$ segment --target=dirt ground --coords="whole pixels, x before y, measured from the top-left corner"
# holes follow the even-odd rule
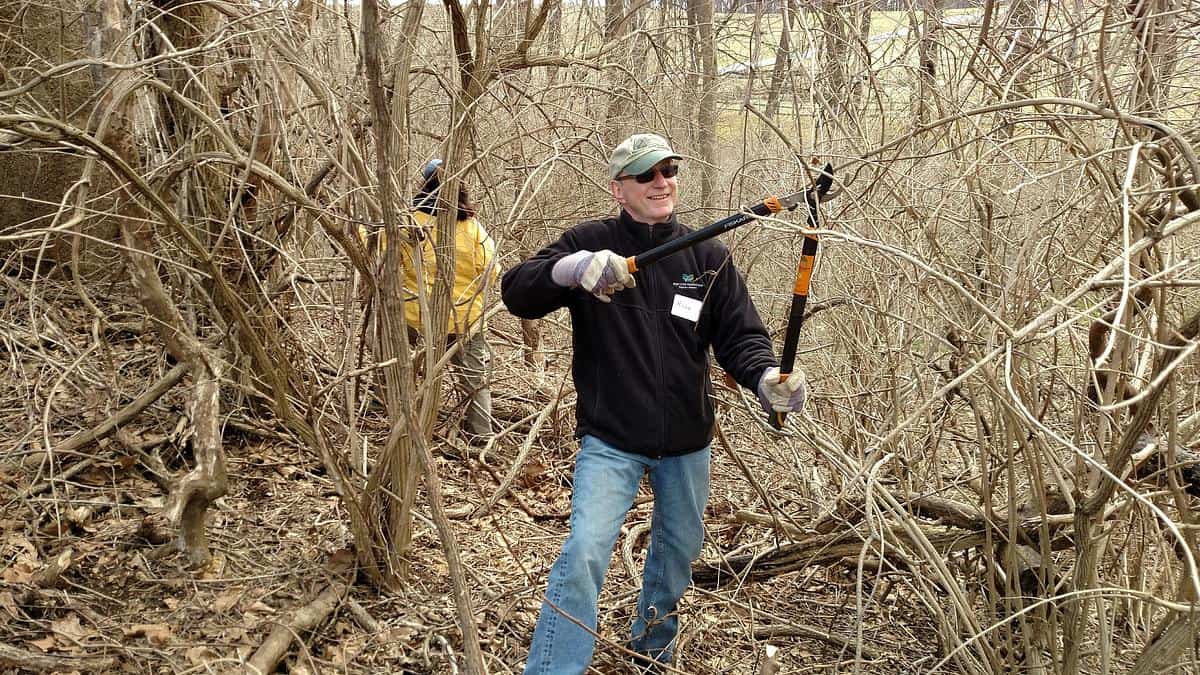
[[[293,642],[279,670],[294,673],[461,673],[461,645],[445,558],[426,508],[418,505],[409,586],[399,593],[382,594],[353,570],[352,538],[333,484],[317,457],[265,422],[248,420],[231,405],[224,425],[230,490],[210,512],[208,531],[215,559],[206,569],[189,570],[161,513],[169,480],[187,470],[190,458],[182,387],[171,392],[115,435],[70,454],[41,451],[98,422],[168,370],[152,333],[113,330],[98,343],[91,323],[65,291],[50,313],[37,314],[10,292],[1,349],[9,370],[0,399],[0,496],[0,672],[208,673],[232,671],[301,608],[338,581],[353,581],[327,618]],[[530,415],[556,396],[570,363],[566,350],[552,350],[540,386],[521,361],[519,330],[514,319],[502,314],[492,324],[495,411],[500,424],[511,428],[482,453],[447,435],[462,397],[451,391],[435,439],[435,457],[471,587],[482,645],[491,673],[517,673],[521,670],[549,566],[566,534],[573,452],[573,393],[567,383],[557,412],[531,435]],[[857,654],[862,672],[915,672],[937,660],[936,630],[910,601],[904,578],[856,579],[852,562],[830,568],[811,568],[755,583],[733,583],[716,590],[692,589],[684,599],[677,668],[686,673],[758,673],[768,645],[776,646],[783,673],[850,671]],[[753,424],[734,391],[721,389],[721,423],[731,444],[780,507],[801,523],[812,517],[817,490],[807,485],[811,457],[797,439],[773,442]],[[595,673],[628,673],[620,647],[632,618],[651,507],[645,487],[620,538],[603,594]],[[703,562],[750,551],[767,551],[782,540],[771,528],[734,519],[738,511],[761,511],[761,499],[723,447],[716,447]],[[484,513],[469,514],[488,502],[528,441],[531,447],[511,489]],[[372,409],[363,431],[377,443],[387,434],[382,412]],[[565,333],[549,321],[548,342],[563,341]]]

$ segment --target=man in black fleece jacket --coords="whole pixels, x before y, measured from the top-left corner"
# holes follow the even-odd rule
[[[765,411],[798,412],[805,401],[804,377],[798,370],[782,383],[768,335],[725,246],[715,238],[699,243],[631,275],[624,260],[690,231],[676,221],[678,156],[661,135],[635,134],[616,147],[609,162],[610,190],[620,209],[619,217],[583,222],[503,276],[501,293],[506,307],[518,317],[535,319],[566,306],[573,325],[573,376],[578,396],[576,436],[582,440],[575,466],[570,535],[553,567],[525,670],[526,675],[566,675],[585,672],[594,651],[598,595],[621,526],[644,474],[648,474],[655,499],[643,584],[629,644],[645,667],[670,662],[678,627],[677,604],[690,582],[690,564],[699,556],[703,537],[702,517],[709,490],[709,446],[715,425],[707,354],[710,346],[720,366],[743,386],[756,391]]]

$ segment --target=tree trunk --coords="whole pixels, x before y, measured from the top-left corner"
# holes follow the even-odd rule
[[[413,435],[421,432],[416,424],[413,396],[414,387],[408,333],[405,323],[402,284],[401,243],[404,232],[394,189],[392,161],[395,141],[390,103],[381,85],[383,74],[381,21],[376,0],[363,2],[362,33],[363,56],[372,116],[372,128],[375,144],[375,176],[387,243],[376,289],[375,304],[378,313],[376,324],[378,359],[390,365],[383,368],[384,396],[391,433],[377,465],[370,476],[362,499],[374,506],[365,510],[375,515],[375,529],[367,534],[371,541],[359,542],[358,553],[364,568],[377,584],[392,589],[400,587],[409,570],[406,555],[411,539],[411,508],[418,475],[411,445]]]
[[[700,175],[701,208],[707,210],[716,208],[716,193],[717,151],[716,145],[717,101],[716,49],[714,39],[713,0],[689,0],[689,16],[694,17],[698,38],[696,47],[700,63],[699,102],[697,113],[697,144],[696,151],[702,163],[699,167]]]
[[[189,363],[195,383],[190,408],[194,431],[193,448],[197,465],[178,482],[168,500],[165,513],[180,530],[180,546],[194,567],[204,566],[211,558],[204,527],[208,505],[226,493],[227,483],[220,425],[219,393],[223,366],[217,356],[204,345],[188,325],[159,275],[156,258],[150,253],[154,248],[149,224],[155,222],[140,205],[128,181],[122,188],[118,217],[127,267],[141,304],[168,352],[176,361]],[[98,140],[111,149],[127,166],[135,168],[141,165],[133,135],[133,106],[135,90],[141,84],[131,71],[121,70],[105,84],[96,133]],[[126,32],[122,7],[117,0],[104,0],[99,11],[104,20],[103,30],[110,36]],[[83,183],[88,185],[97,160],[91,159],[85,165]],[[85,188],[79,199],[87,200]]]
[[[549,10],[546,46],[547,53],[557,56],[561,53],[562,45],[562,6],[558,0],[543,0],[554,4]],[[547,70],[547,89],[553,89],[557,82],[559,68],[551,65]]]
[[[914,125],[921,126],[930,122],[940,107],[936,102],[937,90],[937,71],[939,30],[942,22],[942,0],[920,0],[919,9],[912,11],[911,32],[919,36],[917,46],[918,58],[914,106]]]
[[[775,120],[780,108],[784,82],[791,74],[791,31],[796,15],[794,8],[795,0],[786,0],[781,5],[781,26],[780,35],[767,93],[767,101],[765,109],[765,116],[771,120]],[[793,105],[793,115],[798,116],[799,112]],[[762,135],[765,139],[767,132],[765,128]]]
[[[1001,57],[1002,68],[999,77],[1001,90],[1011,91],[1010,96],[1019,97],[1030,96],[1029,83],[1036,64],[1030,63],[1030,56],[1035,52],[1038,32],[1037,27],[1037,3],[1033,0],[1014,0],[1010,7],[1006,20],[1009,28],[1007,46]],[[1015,114],[1005,111],[998,116],[1002,123],[997,132],[1000,136],[1008,137],[1013,135],[1012,122]]]
[[[626,117],[629,106],[628,97],[630,93],[627,87],[628,78],[624,69],[614,68],[607,73],[610,93],[602,127],[605,145],[610,148],[614,147],[628,134],[629,124]],[[613,45],[622,40],[628,31],[629,21],[625,14],[626,6],[625,0],[605,0],[604,35],[604,45]],[[628,43],[611,48],[611,60],[618,64],[627,65],[630,52]]]
[[[819,21],[821,28],[821,37],[817,47],[818,59],[818,71],[824,77],[817,82],[816,92],[817,96],[816,134],[813,143],[818,147],[828,147],[833,139],[832,128],[838,121],[843,120],[848,111],[849,95],[848,59],[850,55],[848,26],[849,21],[844,8],[848,0],[821,0],[819,8]]]

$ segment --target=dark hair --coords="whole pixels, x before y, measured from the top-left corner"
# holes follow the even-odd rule
[[[441,201],[438,196],[441,185],[440,177],[443,169],[439,166],[423,180],[414,198],[414,207],[418,210],[431,215],[436,215],[440,206]],[[461,221],[473,218],[476,214],[476,208],[470,199],[468,191],[465,185],[459,185],[457,205],[458,209],[457,219]]]

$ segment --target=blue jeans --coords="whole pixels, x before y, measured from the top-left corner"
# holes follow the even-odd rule
[[[703,512],[708,498],[710,453],[709,447],[683,456],[655,459],[619,450],[594,437],[584,435],[576,461],[569,535],[550,573],[549,582],[532,641],[524,675],[567,675],[584,673],[592,659],[595,643],[598,598],[620,529],[636,495],[643,474],[649,472],[654,498],[649,549],[644,569],[641,593],[628,647],[669,664],[678,627],[676,605],[691,581],[691,563],[699,556],[703,538]]]

